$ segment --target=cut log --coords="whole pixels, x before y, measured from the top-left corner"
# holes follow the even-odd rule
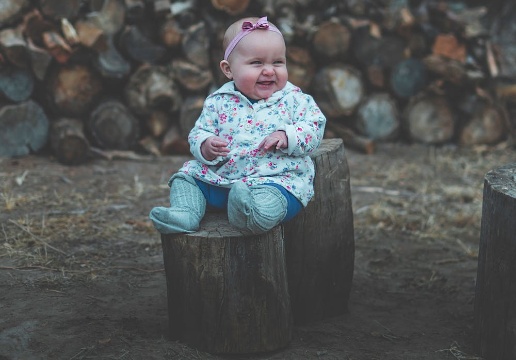
[[[119,52],[114,43],[113,36],[108,36],[103,44],[106,46],[101,50],[97,50],[97,57],[94,63],[96,68],[103,77],[115,79],[122,79],[129,75],[131,71],[131,65]]]
[[[49,121],[44,111],[40,105],[30,100],[19,104],[11,105],[6,105],[0,108],[0,139],[0,156],[11,157],[23,156],[33,152],[38,152],[47,143],[49,128]]]
[[[167,112],[160,110],[156,110],[151,112],[149,116],[145,118],[145,123],[150,133],[153,137],[157,138],[161,137],[165,133],[169,126],[170,122],[170,116]]]
[[[24,10],[30,6],[31,0],[6,0],[1,2],[0,7],[0,28],[4,28],[5,26],[10,25],[20,20],[23,16]]]
[[[464,65],[460,62],[456,60],[443,57],[444,56],[431,54],[427,56],[422,60],[429,71],[454,84],[463,84],[468,80],[468,75]]]
[[[139,123],[138,119],[134,116],[124,104],[115,100],[109,100],[103,102],[93,110],[88,120],[88,130],[93,140],[94,144],[103,149],[126,150],[132,150],[138,142],[140,134]]]
[[[336,19],[331,19],[324,22],[319,26],[312,39],[313,47],[318,60],[327,63],[335,61],[342,61],[346,60],[348,54],[348,50],[350,46],[351,32],[349,28],[341,23]]]
[[[186,59],[179,58],[173,60],[170,65],[173,76],[182,87],[192,92],[201,92],[207,89],[213,83],[213,74],[211,70],[202,68]]]
[[[127,20],[131,23],[136,23],[140,21],[143,17],[145,13],[145,1],[143,0],[123,0],[125,7]]]
[[[58,32],[52,31],[47,31],[42,34],[42,38],[44,46],[47,50],[53,57],[58,63],[63,64],[67,63],[69,59],[72,54],[72,49],[66,41]]]
[[[316,173],[314,184],[315,196],[303,210],[292,220],[284,224],[285,246],[287,265],[288,283],[293,316],[295,324],[303,324],[346,313],[348,309],[348,303],[353,277],[355,248],[352,205],[350,187],[350,175],[342,139],[326,139],[311,156],[315,163]]]
[[[76,29],[80,44],[85,47],[91,49],[95,51],[104,51],[107,46],[107,37],[103,30],[93,21],[84,20],[80,20],[75,23],[75,29]]]
[[[182,96],[180,91],[169,71],[165,67],[161,66],[142,65],[131,75],[124,91],[126,102],[131,110],[135,112],[135,114],[143,116],[149,116],[153,111],[158,110],[168,112],[172,112],[178,110],[182,103]]]
[[[87,115],[98,99],[102,95],[103,87],[100,76],[89,67],[82,65],[64,65],[56,68],[49,73],[48,86],[49,96],[52,104],[60,115],[66,117],[80,118]]]
[[[24,68],[28,68],[30,63],[30,59],[29,54],[27,47],[27,43],[24,39],[21,26],[16,28],[7,28],[0,31],[0,49],[4,57],[13,65]]]
[[[403,127],[406,129],[409,139],[418,142],[429,144],[442,144],[451,140],[454,136],[456,123],[456,116],[454,111],[444,96],[429,94],[431,95],[424,94],[424,95],[413,97],[403,112],[402,119]]]
[[[489,171],[484,178],[484,183],[480,237],[474,308],[475,342],[477,349],[483,358],[490,359],[510,360],[516,358],[516,341],[514,324],[516,323],[516,284],[513,277],[516,272],[516,221],[516,164],[512,163]]]
[[[273,351],[287,346],[291,338],[292,321],[288,291],[284,244],[282,227],[278,226],[264,234],[247,236],[229,225],[226,214],[220,213],[207,213],[201,224],[200,230],[194,233],[161,236],[167,284],[167,290],[170,334],[173,339],[177,339],[195,348],[212,353],[245,354]]]
[[[27,44],[27,48],[29,53],[31,64],[32,70],[36,78],[41,81],[41,80],[45,79],[48,70],[52,61],[52,57],[45,49],[38,47],[28,38]]]
[[[179,47],[182,43],[183,35],[183,31],[179,25],[177,20],[172,16],[168,16],[165,20],[161,25],[159,32],[160,39],[162,44],[166,47],[171,48],[175,48]]]
[[[403,99],[407,99],[415,95],[425,88],[427,84],[427,72],[425,66],[421,60],[413,58],[408,58],[395,65],[391,72],[390,83],[391,88],[395,95]]]
[[[297,46],[291,46],[287,48],[286,58],[287,57],[289,81],[300,88],[305,92],[309,90],[313,80],[316,70],[315,62],[312,58],[310,53],[307,49]]]
[[[454,35],[450,34],[439,34],[435,39],[434,43],[432,47],[432,52],[434,55],[438,55],[464,63],[467,55],[466,48],[465,44],[459,42],[459,41]]]
[[[249,5],[250,0],[210,0],[214,8],[223,11],[232,16],[241,14],[246,10]]]
[[[189,133],[194,126],[202,111],[204,105],[205,95],[191,95],[186,97],[180,111],[179,119],[180,133],[182,137],[187,138]]]
[[[31,70],[19,68],[12,65],[6,65],[0,69],[0,93],[3,97],[11,102],[20,102],[29,100],[33,92],[34,86],[34,80]]]
[[[355,124],[358,133],[366,137],[376,141],[390,141],[397,140],[400,134],[401,122],[396,101],[392,96],[387,93],[372,93],[365,98],[358,107]]]
[[[327,117],[332,118],[343,116],[351,115],[362,99],[365,91],[361,73],[354,67],[338,63],[334,63],[319,70],[314,77],[313,86],[314,97],[317,101],[321,109]]]
[[[178,124],[172,124],[168,129],[163,138],[161,142],[160,148],[160,152],[165,155],[190,155],[190,146],[187,139],[181,134],[180,129]]]
[[[352,129],[348,127],[338,123],[338,121],[327,121],[326,127],[325,138],[331,139],[334,138],[341,138],[345,146],[364,153],[367,154],[373,154],[375,150],[375,145],[374,141],[370,139],[355,133]]]
[[[39,0],[39,6],[43,15],[48,18],[59,21],[64,18],[69,19],[74,19],[78,17],[81,6],[84,0],[68,0],[64,1],[60,0]]]
[[[400,37],[392,35],[383,35],[378,31],[376,26],[371,25],[356,29],[353,33],[353,40],[350,51],[366,75],[370,73],[374,74],[380,72],[384,72],[388,73],[392,68],[405,59],[405,50],[407,45],[404,40]],[[374,79],[368,79],[368,81],[374,84]],[[373,70],[366,70],[370,67],[373,67]]]
[[[137,26],[126,26],[119,38],[118,44],[124,54],[137,63],[147,63],[153,65],[160,63],[163,59],[166,53],[165,47],[155,43],[143,34]]]
[[[505,114],[502,109],[495,105],[492,105],[484,101],[480,101],[476,103],[475,109],[471,114],[470,118],[466,125],[462,127],[459,137],[459,144],[464,146],[481,145],[492,145],[497,143],[506,137],[507,133]]]
[[[210,64],[209,49],[210,45],[209,36],[208,37],[206,26],[204,22],[200,22],[191,26],[186,30],[182,39],[182,49],[187,60],[202,69],[207,69]]]
[[[53,121],[50,128],[50,144],[54,155],[60,163],[67,165],[77,165],[82,164],[88,159],[89,149],[90,148],[89,143],[84,133],[84,125],[81,120],[72,118],[60,118]]]

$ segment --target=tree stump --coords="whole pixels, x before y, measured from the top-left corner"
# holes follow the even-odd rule
[[[171,337],[198,349],[212,353],[242,354],[273,351],[287,346],[291,338],[292,321],[288,291],[282,226],[278,226],[264,234],[247,236],[228,224],[227,216],[223,213],[207,213],[201,223],[200,230],[194,233],[161,236],[167,282],[169,325]]]
[[[487,359],[498,360],[516,359],[516,236],[516,177],[516,162],[488,172],[485,177],[484,184],[482,214],[475,302],[474,306],[476,343],[482,356]]]
[[[292,220],[284,224],[289,293],[290,293],[293,318],[295,324],[302,324],[345,313],[348,309],[348,303],[352,282],[354,266],[354,234],[352,205],[350,191],[350,175],[342,139],[325,139],[317,151],[311,155],[317,170],[314,184],[315,196],[306,207]]]

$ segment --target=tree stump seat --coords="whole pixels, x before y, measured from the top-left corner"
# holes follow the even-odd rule
[[[516,359],[516,220],[516,163],[512,163],[490,171],[485,175],[484,184],[481,226],[478,261],[478,267],[474,310],[476,343],[482,356],[487,359],[508,360]]]
[[[289,345],[293,324],[301,324],[345,313],[347,308],[354,266],[354,244],[349,175],[342,139],[325,140],[312,157],[316,166],[315,196],[306,208],[292,220],[260,235],[246,235],[230,225],[225,212],[206,213],[198,232],[186,234],[161,235],[167,285],[170,336],[200,350],[212,353],[243,354],[275,351]]]

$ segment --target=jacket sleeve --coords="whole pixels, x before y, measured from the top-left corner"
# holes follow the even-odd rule
[[[318,148],[323,138],[326,122],[326,118],[314,100],[310,95],[300,92],[294,93],[292,123],[280,126],[277,130],[285,130],[288,140],[288,146],[285,150],[289,155],[298,156],[304,156],[308,155]]]
[[[199,161],[207,165],[215,165],[224,159],[220,156],[211,161],[206,160],[202,155],[201,148],[202,143],[208,138],[212,136],[219,136],[218,123],[218,117],[215,105],[215,103],[208,98],[205,102],[201,113],[194,126],[190,132],[188,138],[191,153]]]

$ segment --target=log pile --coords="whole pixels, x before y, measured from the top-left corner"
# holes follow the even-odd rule
[[[516,32],[510,24],[516,20],[516,4],[499,0],[483,3],[479,1],[446,2],[438,0],[400,1],[259,0],[255,1],[203,0],[3,0],[0,11],[0,156],[9,157],[49,150],[59,162],[78,165],[93,155],[130,152],[155,156],[188,153],[187,135],[201,110],[204,97],[225,81],[218,64],[222,56],[221,43],[224,30],[232,22],[243,16],[267,16],[284,34],[288,49],[289,80],[315,98],[328,118],[326,138],[341,137],[346,146],[373,154],[375,142],[400,141],[434,144],[456,143],[462,146],[497,143],[507,140],[512,144],[516,134],[516,47],[513,41]]]

